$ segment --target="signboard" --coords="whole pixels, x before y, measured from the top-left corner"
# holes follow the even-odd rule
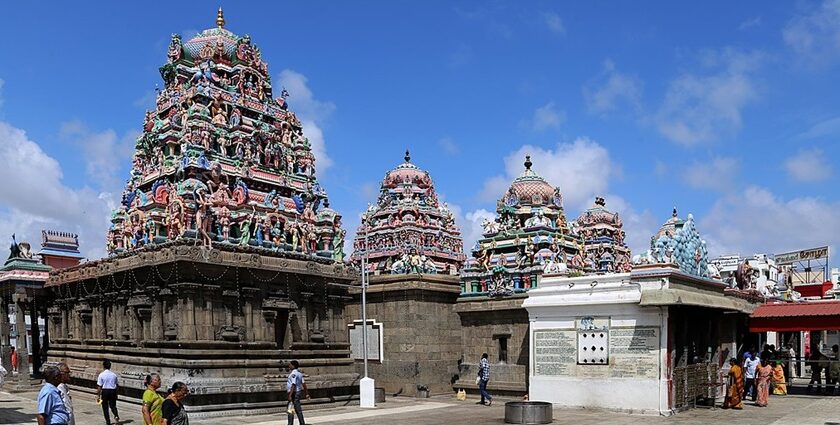
[[[828,258],[829,252],[828,246],[791,252],[775,255],[776,265],[790,265],[798,262]]]
[[[576,362],[576,332],[572,330],[556,329],[542,329],[533,331],[534,349],[534,375],[539,376],[555,376],[572,375],[572,369]]]
[[[384,356],[382,352],[383,346],[382,324],[369,319],[367,322],[367,344],[368,360],[381,362]],[[362,324],[362,320],[354,320],[352,324],[348,324],[351,354],[352,358],[356,360],[364,360],[364,342]]]
[[[740,256],[736,255],[732,256],[723,256],[712,260],[711,262],[721,269],[726,268],[733,267],[737,267],[740,261]]]

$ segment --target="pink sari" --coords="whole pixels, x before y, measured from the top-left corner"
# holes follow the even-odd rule
[[[766,407],[768,403],[770,382],[773,372],[773,368],[769,365],[760,367],[756,369],[757,395],[756,405],[759,406]]]

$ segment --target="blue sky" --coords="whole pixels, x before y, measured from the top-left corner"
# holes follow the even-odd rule
[[[632,249],[639,251],[675,205],[682,215],[693,213],[714,254],[776,252],[838,243],[840,231],[837,160],[840,155],[840,0],[806,2],[644,2],[512,2],[395,1],[222,3],[229,30],[250,36],[260,46],[276,85],[285,84],[291,93],[290,104],[305,120],[307,134],[319,144],[319,175],[351,235],[366,204],[374,200],[382,173],[398,164],[409,147],[415,163],[431,172],[440,193],[458,214],[458,222],[470,242],[478,236],[478,225],[521,169],[524,153],[531,153],[537,171],[563,190],[569,217],[575,217],[598,194],[623,215]],[[134,137],[141,128],[144,110],[150,107],[171,32],[188,36],[214,25],[215,7],[205,2],[129,2],[111,3],[19,2],[5,9],[0,37],[0,176],[7,184],[0,188],[0,232],[21,234],[36,243],[42,227],[81,232],[83,251],[93,258],[103,253],[107,211],[127,175]]]

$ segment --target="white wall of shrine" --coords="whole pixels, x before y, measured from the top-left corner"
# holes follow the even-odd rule
[[[543,276],[540,288],[529,291],[529,297],[522,306],[528,310],[530,321],[530,342],[531,346],[529,400],[553,402],[556,406],[583,408],[600,408],[650,414],[670,414],[667,372],[667,308],[639,306],[641,290],[638,284],[631,283],[630,274],[573,277]]]

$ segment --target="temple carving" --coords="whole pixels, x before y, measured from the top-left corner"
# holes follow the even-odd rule
[[[378,199],[375,205],[369,205],[356,234],[351,261],[360,265],[360,257],[367,247],[367,260],[372,274],[401,274],[416,273],[457,275],[464,260],[463,241],[453,215],[446,203],[440,204],[430,174],[411,163],[410,153],[406,151],[404,162],[386,173],[380,187]]]
[[[206,247],[222,243],[343,260],[345,231],[341,228],[341,216],[330,208],[326,192],[316,179],[314,155],[299,120],[286,102],[289,93],[284,89],[275,97],[267,64],[262,58],[259,47],[246,35],[241,37],[227,30],[222,16],[216,28],[207,29],[184,43],[175,33],[169,46],[167,63],[159,69],[165,86],[158,92],[155,110],[146,112],[142,134],[137,138],[131,175],[123,192],[121,205],[113,213],[107,237],[109,251],[118,254],[151,245],[184,238],[196,239]]]

